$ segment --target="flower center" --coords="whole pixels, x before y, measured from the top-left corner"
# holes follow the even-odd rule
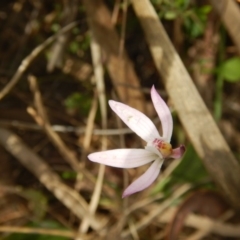
[[[153,142],[153,144],[160,152],[163,156],[164,158],[169,157],[172,153],[172,146],[171,144],[166,142],[159,139],[155,139]]]

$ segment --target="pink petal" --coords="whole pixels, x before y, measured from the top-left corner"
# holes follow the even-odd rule
[[[156,154],[160,159],[163,159],[163,157],[161,153],[156,147],[151,144],[150,144],[146,146],[145,145],[145,149]]]
[[[126,105],[115,101],[111,100],[110,99],[109,104],[113,111],[121,118],[123,122],[139,136],[144,140],[147,142],[153,142],[154,139],[159,138],[161,139],[157,130],[154,124],[153,123],[149,118],[139,111]]]
[[[156,111],[161,121],[163,132],[163,138],[168,142],[170,142],[172,134],[173,128],[173,122],[171,113],[169,109],[169,108],[164,101],[157,92],[153,84],[151,91],[151,97]]]
[[[143,190],[151,185],[155,180],[158,176],[160,172],[160,171],[163,161],[164,160],[158,159],[156,160],[155,160],[145,173],[142,175],[125,189],[122,196],[123,198],[135,193]]]
[[[182,145],[180,147],[173,149],[173,152],[171,156],[169,157],[176,159],[178,159],[182,157],[185,152],[185,147],[186,146]]]
[[[88,157],[91,161],[110,166],[122,168],[134,168],[148,163],[151,162],[157,158],[157,156],[155,153],[148,151],[144,149],[118,149],[114,150],[111,150],[100,152],[93,153],[89,155],[88,156]]]

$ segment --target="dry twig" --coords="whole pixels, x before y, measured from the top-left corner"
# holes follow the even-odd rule
[[[39,91],[36,78],[33,76],[29,76],[29,78],[30,88],[34,96],[34,103],[38,112],[35,114],[35,119],[40,126],[42,126],[46,133],[49,137],[50,139],[60,152],[68,163],[72,166],[75,171],[78,172],[79,168],[78,160],[77,159],[74,154],[64,143],[57,133],[55,133],[52,129],[47,116],[45,109],[43,105],[40,91]],[[33,112],[34,111],[30,111],[29,113]]]
[[[103,67],[101,61],[101,49],[99,45],[93,36],[91,40],[91,49],[93,62],[94,74],[95,77],[98,96],[99,101],[102,120],[102,128],[105,129],[107,128],[107,119],[106,98],[105,92],[104,77],[104,72]],[[105,166],[104,165],[100,165],[97,179],[96,183],[91,199],[90,203],[89,210],[91,214],[94,214],[96,210],[99,203],[102,188],[105,170]],[[89,225],[89,221],[88,219],[84,219],[80,227],[80,232],[84,233],[87,232]],[[104,136],[102,136],[102,150],[106,150],[107,148],[107,138]],[[87,143],[90,144],[90,141]],[[93,123],[94,119],[92,119]]]
[[[212,228],[210,224],[208,229],[201,229],[197,231],[189,236],[188,236],[186,240],[198,240],[203,238],[209,234],[210,233],[211,233]],[[234,215],[232,211],[227,211],[227,212],[222,215],[224,216],[221,216],[218,220],[219,222],[223,222],[227,220],[233,216]]]
[[[55,67],[62,67],[63,63],[63,59],[64,51],[68,42],[70,32],[66,32],[66,33],[59,36],[58,37],[52,47],[51,51],[51,55],[47,65],[47,69],[50,73],[51,72],[53,71]],[[63,4],[64,4],[63,11],[61,19],[62,23],[62,26],[67,25],[75,20],[78,12],[78,8],[79,2],[78,0],[74,0],[70,1],[64,1]]]
[[[240,237],[240,229],[239,225],[235,225],[226,223],[222,223],[222,222],[215,219],[213,220],[207,217],[199,216],[195,214],[189,214],[185,222],[185,226],[192,227],[200,230],[209,232],[214,233],[221,236],[230,237]],[[157,219],[159,223],[168,223],[172,221],[172,218],[175,213],[177,209],[173,208],[169,208],[168,210],[161,215],[159,215],[158,219]]]
[[[120,41],[118,36],[111,21],[111,15],[109,11],[102,0],[84,0],[83,2],[86,8],[87,15],[90,28],[96,40],[99,44],[103,52],[103,59],[106,63],[107,68],[110,76],[121,101],[122,101],[141,111],[145,111],[143,102],[144,97],[142,93],[133,88],[126,88],[119,83],[129,84],[135,87],[139,88],[140,84],[132,63],[128,57],[126,52],[124,51],[121,58],[119,55],[119,51]]]
[[[9,127],[14,127],[29,130],[35,130],[37,131],[42,130],[42,127],[37,124],[26,122],[18,121],[14,120],[10,121],[11,120],[4,121],[6,120],[0,120],[0,126]],[[109,136],[114,135],[120,135],[131,134],[133,133],[131,129],[127,128],[120,128],[118,129],[93,129],[92,134],[95,135]],[[69,133],[84,134],[87,130],[87,128],[85,127],[80,127],[61,125],[57,125],[53,124],[55,125],[51,125],[51,127],[54,132]]]
[[[187,184],[183,185],[176,190],[171,197],[166,200],[160,205],[156,208],[152,208],[154,209],[151,211],[143,218],[136,223],[135,226],[137,230],[141,229],[149,225],[150,222],[158,216],[162,214],[172,203],[182,195],[188,191],[191,187],[191,185],[190,185]],[[130,230],[124,230],[121,235],[122,237],[126,237],[130,235]]]
[[[80,219],[83,219],[86,215],[91,219],[90,224],[94,229],[98,229],[102,226],[97,220],[89,215],[88,210],[88,205],[86,201],[79,195],[80,194],[63,183],[56,173],[53,172],[50,167],[46,164],[44,160],[37,155],[17,136],[10,131],[0,127],[0,142],[4,148],[10,152],[21,164],[37,177],[42,184],[50,191],[54,194],[56,198],[60,201],[74,214]]]
[[[123,5],[123,17],[121,29],[120,43],[119,46],[119,56],[122,57],[124,53],[125,43],[126,27],[127,22],[127,18],[128,4],[129,4],[128,0],[124,0]]]
[[[192,80],[189,75],[177,53],[171,43],[154,9],[149,0],[144,0],[140,1],[136,0],[132,0],[133,7],[141,23],[155,63],[158,71],[162,76],[165,81],[166,88],[172,100],[181,121],[187,133],[197,152],[201,158],[207,170],[218,185],[224,192],[228,199],[236,208],[240,208],[240,193],[239,189],[240,175],[240,166],[234,157],[229,148],[212,117],[205,105],[194,85]]]
[[[25,59],[23,59],[15,74],[14,75],[5,87],[1,90],[0,95],[0,100],[6,96],[17,83],[19,81],[23,74],[27,69],[34,59],[49,45],[61,35],[67,32],[77,25],[77,23],[75,22],[73,22],[60,30],[58,33],[52,36],[47,39],[41,44],[34,49]]]
[[[240,26],[240,12],[239,8],[237,4],[234,0],[230,0],[226,1],[222,0],[223,1],[215,0],[210,0],[211,3],[214,8],[218,13],[231,37],[237,48],[239,55],[240,53],[240,30],[239,32]]]
[[[36,79],[32,76],[29,77],[30,87],[34,95],[34,101],[38,112],[35,112],[35,110],[31,108],[28,108],[28,112],[32,115],[37,123],[41,126],[42,126],[49,138],[59,151],[67,162],[69,163],[76,172],[80,172],[79,171],[93,183],[95,183],[95,178],[87,171],[79,166],[78,160],[74,153],[68,148],[56,132],[53,131],[47,117],[44,106],[43,105],[41,97],[41,94],[38,88]]]
[[[73,238],[78,234],[71,231],[55,229],[47,229],[23,227],[4,226],[3,226],[0,226],[0,232],[16,233],[33,234],[39,234],[52,236],[56,236]]]

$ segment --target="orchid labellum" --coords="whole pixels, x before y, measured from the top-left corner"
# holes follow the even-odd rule
[[[159,175],[164,159],[173,158],[181,158],[185,151],[185,148],[182,144],[180,147],[173,149],[170,143],[173,129],[173,122],[171,112],[166,104],[157,92],[154,85],[151,90],[151,96],[153,104],[162,124],[163,135],[161,136],[153,123],[149,118],[139,111],[122,103],[111,100],[110,99],[109,104],[112,109],[122,120],[126,125],[147,143],[144,149],[118,149],[93,153],[88,156],[91,161],[114,167],[125,168],[135,168],[151,162],[152,163],[145,173],[128,186],[123,193],[122,198],[143,190],[151,185]]]

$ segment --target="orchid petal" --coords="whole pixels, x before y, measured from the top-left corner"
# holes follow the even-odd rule
[[[151,145],[150,143],[149,145],[145,146],[145,149],[148,151],[155,153],[159,158],[163,159],[163,157],[161,153],[156,147]]]
[[[115,101],[111,100],[110,99],[109,104],[112,109],[122,120],[125,124],[139,136],[144,140],[147,142],[153,142],[157,137],[157,139],[161,139],[160,135],[159,135],[158,131],[153,123],[149,118],[139,111],[126,105]]]
[[[145,173],[143,174],[136,180],[125,189],[122,196],[123,198],[135,193],[143,190],[148,187],[155,181],[159,174],[163,161],[164,160],[158,159],[154,161]]]
[[[156,154],[152,152],[148,151],[144,149],[117,149],[115,150],[111,150],[100,152],[93,153],[89,155],[88,156],[88,157],[91,161],[110,166],[122,168],[133,168],[144,165],[156,159]]]
[[[185,147],[186,146],[182,145],[180,147],[173,149],[173,151],[170,157],[176,159],[178,159],[182,157],[185,151]]]
[[[158,115],[161,121],[163,133],[163,138],[168,142],[170,142],[172,134],[173,128],[173,122],[171,113],[169,109],[169,108],[164,101],[157,92],[153,84],[151,91],[151,96],[153,104]]]

